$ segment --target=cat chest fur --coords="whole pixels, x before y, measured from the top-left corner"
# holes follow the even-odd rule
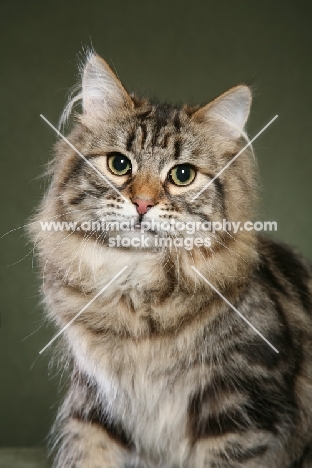
[[[87,313],[69,327],[66,333],[78,370],[95,382],[98,390],[97,399],[110,420],[120,425],[131,437],[139,453],[144,453],[158,460],[172,458],[172,463],[183,464],[190,454],[192,434],[189,423],[189,406],[194,395],[207,385],[212,377],[213,364],[207,359],[208,345],[203,330],[213,314],[213,308],[207,305],[207,291],[198,291],[195,297],[183,292],[182,288],[177,292],[173,289],[166,299],[160,305],[146,298],[145,289],[150,288],[155,290],[154,297],[158,299],[157,290],[157,282],[164,290],[167,283],[163,270],[156,276],[158,258],[154,257],[152,262],[149,255],[142,256],[140,265],[136,265],[129,253],[125,259],[131,266],[123,278],[118,279],[104,295],[104,304]],[[97,281],[102,276],[102,282],[106,281],[106,276],[113,276],[115,271],[107,271],[103,278],[101,257],[97,256],[98,264],[92,264]],[[167,331],[157,334],[150,330],[150,321],[152,317],[156,324],[157,318]],[[115,333],[118,327],[132,332],[132,336]],[[120,266],[116,260],[111,262],[117,272]],[[88,260],[88,247],[86,247],[84,259]],[[84,298],[80,305],[82,309],[88,299]],[[63,301],[69,301],[69,295],[65,294]],[[202,307],[201,313],[197,318],[196,311]],[[153,278],[153,282],[145,282],[148,278]],[[131,302],[134,310],[128,306]],[[64,308],[71,306],[69,302]]]
[[[182,342],[176,346],[173,338],[171,346],[160,340],[143,340],[139,342],[128,341],[122,344],[116,345],[111,338],[102,339],[98,347],[94,343],[88,349],[88,341],[86,337],[80,347],[75,347],[75,359],[80,370],[86,374],[97,383],[99,398],[103,406],[103,411],[107,413],[110,420],[122,426],[131,437],[139,452],[147,452],[158,458],[171,456],[175,458],[185,457],[189,448],[188,407],[192,394],[197,391],[201,381],[207,380],[207,366],[193,366],[189,362],[186,353],[190,344],[184,343],[185,357],[181,356],[183,346]],[[79,339],[79,331],[71,329],[71,339]],[[181,355],[177,355],[179,347]]]

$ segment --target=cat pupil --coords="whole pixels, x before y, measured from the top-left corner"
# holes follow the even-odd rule
[[[177,179],[182,182],[185,182],[189,180],[191,176],[191,174],[190,167],[186,166],[181,166],[177,168],[176,173]]]
[[[121,155],[118,155],[114,157],[113,164],[114,169],[119,172],[124,170],[128,168],[129,162],[128,158],[125,157]]]

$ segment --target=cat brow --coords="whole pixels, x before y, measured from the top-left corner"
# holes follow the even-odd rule
[[[40,117],[58,134],[84,161],[86,163],[116,192],[123,198],[125,202],[130,202],[104,175],[73,145],[52,123],[45,117],[41,114],[40,113]]]
[[[213,179],[208,182],[191,200],[191,202],[195,201],[225,170],[250,146],[272,123],[277,119],[278,115],[274,115],[276,116],[270,120],[249,142],[224,166],[213,178]]]

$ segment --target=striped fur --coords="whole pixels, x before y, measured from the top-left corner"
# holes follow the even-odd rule
[[[63,357],[70,361],[72,369],[68,392],[54,426],[54,468],[237,468],[312,468],[312,338],[311,271],[303,259],[289,247],[247,231],[211,233],[211,247],[200,247],[189,251],[181,248],[111,248],[108,244],[109,234],[94,232],[42,232],[38,221],[53,219],[79,222],[93,220],[138,220],[134,203],[127,203],[63,142],[59,140],[50,170],[51,185],[30,228],[30,235],[36,240],[39,264],[44,276],[43,291],[48,317],[61,329],[127,264],[129,268],[87,308],[62,335],[61,346]],[[194,203],[192,198],[245,143],[244,125],[249,112],[250,92],[245,86],[235,88],[203,108],[175,107],[129,96],[105,62],[91,54],[84,69],[82,93],[83,107],[68,138],[115,186],[129,200],[142,195],[155,201],[155,205],[144,215],[145,219],[186,221],[250,220],[255,213],[257,172],[252,154],[246,150]],[[280,351],[278,355],[190,269],[193,264]],[[166,177],[171,167],[183,163],[192,164],[197,170],[195,181],[187,187],[172,186]],[[132,163],[132,176],[115,176],[107,171],[106,155],[117,151],[129,157]]]

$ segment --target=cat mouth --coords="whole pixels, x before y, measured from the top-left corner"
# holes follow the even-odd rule
[[[145,215],[139,215],[137,219],[135,220],[134,229],[134,230],[139,231],[143,230],[142,229],[142,224],[144,216]]]
[[[155,230],[150,229],[152,228],[148,228],[143,224],[138,222],[134,225],[133,230],[135,233],[139,233],[143,235],[146,234],[155,235],[160,234]]]
[[[144,213],[143,215],[139,215],[134,224],[134,231],[146,232],[154,232],[146,225],[146,221],[144,218]]]

